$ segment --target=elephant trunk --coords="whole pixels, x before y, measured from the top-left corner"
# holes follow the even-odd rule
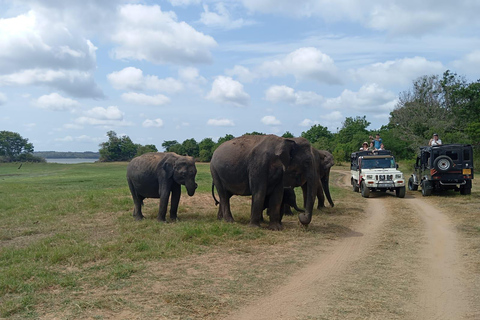
[[[307,226],[311,222],[314,204],[317,190],[316,191],[317,188],[314,177],[315,177],[315,174],[312,174],[307,180],[306,196],[305,209],[305,213],[300,213],[299,216],[299,221],[303,224],[301,225]]]
[[[198,187],[197,183],[188,181],[185,184],[186,189],[189,196],[193,196],[195,193],[196,188]]]
[[[328,174],[321,178],[321,181],[325,195],[327,199],[331,206],[332,207],[334,207],[334,203],[331,197],[329,189],[329,176]]]

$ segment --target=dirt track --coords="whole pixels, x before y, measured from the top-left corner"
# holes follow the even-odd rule
[[[348,236],[332,244],[326,252],[319,253],[310,265],[290,278],[285,285],[276,289],[274,293],[255,301],[227,317],[229,319],[373,319],[395,318],[402,319],[475,319],[469,303],[474,298],[474,292],[465,278],[464,266],[457,250],[457,235],[447,216],[419,196],[408,195],[404,200],[386,195],[368,198],[368,210],[366,218],[352,230]],[[413,258],[392,254],[392,260],[387,263],[379,262],[373,258],[390,251],[380,251],[385,244],[393,241],[388,236],[396,232],[395,244],[412,244],[410,249]],[[402,270],[406,272],[405,278],[398,281],[383,279],[378,286],[378,295],[374,294],[370,296],[360,288],[369,282],[369,278],[363,283],[359,280],[377,272],[379,264],[386,270],[384,278],[399,277]],[[402,204],[406,219],[411,219],[413,232],[406,231],[400,234],[394,220],[403,219],[391,213],[391,203]],[[353,311],[347,313],[336,306],[340,300],[334,301],[331,297],[342,297],[344,292],[346,297],[342,303]],[[370,305],[377,306],[378,313],[369,313],[364,310]],[[397,310],[387,310],[392,301],[400,305]],[[344,187],[350,188],[349,178],[347,174],[342,181]],[[352,290],[352,281],[360,281],[357,290]],[[354,268],[365,264],[366,268]],[[362,273],[364,269],[369,269],[368,273]],[[359,202],[365,201],[360,197]]]

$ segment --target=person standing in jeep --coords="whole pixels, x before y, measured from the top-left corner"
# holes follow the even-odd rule
[[[430,139],[429,144],[431,146],[435,146],[442,145],[442,141],[439,138],[438,134],[436,133],[434,133],[432,139]]]

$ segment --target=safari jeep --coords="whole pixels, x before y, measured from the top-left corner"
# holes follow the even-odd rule
[[[467,195],[471,194],[472,180],[474,176],[473,155],[473,150],[471,145],[457,144],[449,144],[437,146],[428,146],[420,147],[420,153],[417,157],[412,176],[409,178],[408,185],[409,190],[417,190],[421,185],[422,196],[430,196],[432,191],[449,190],[459,191],[463,195]]]
[[[380,150],[376,151],[362,151],[351,153],[351,182],[354,192],[361,191],[362,196],[368,198],[371,192],[378,191],[395,191],[397,197],[401,198],[405,198],[405,180],[402,172],[398,170],[398,166],[396,163],[394,158],[389,150]]]

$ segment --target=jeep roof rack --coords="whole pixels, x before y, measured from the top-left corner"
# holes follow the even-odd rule
[[[370,150],[366,151],[358,151],[351,154],[352,159],[353,158],[356,158],[360,156],[367,156],[386,155],[391,155],[391,151],[389,150],[377,150],[373,151]]]

